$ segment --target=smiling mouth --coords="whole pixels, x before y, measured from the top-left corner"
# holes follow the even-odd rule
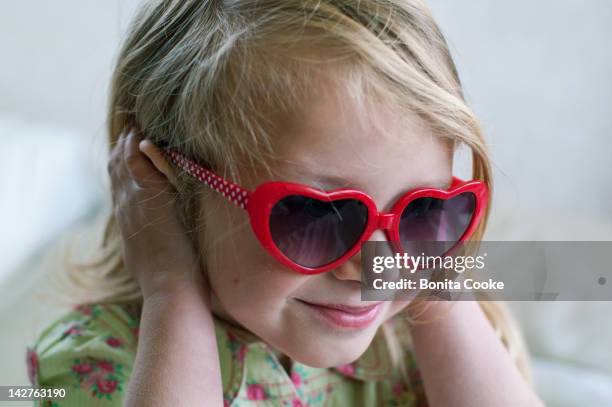
[[[313,303],[298,299],[296,299],[299,303],[303,305],[317,316],[337,327],[353,329],[363,329],[370,325],[377,317],[382,307],[382,302],[374,303],[370,305],[357,307],[340,304],[320,303]]]

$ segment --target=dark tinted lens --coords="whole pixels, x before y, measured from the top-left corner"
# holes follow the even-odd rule
[[[446,250],[450,249],[454,243],[458,241],[467,229],[474,213],[476,202],[474,194],[470,192],[465,192],[447,200],[429,197],[418,198],[410,203],[404,210],[401,216],[399,231],[404,251],[420,254],[422,251],[429,255],[441,255]],[[426,242],[442,242],[439,244],[430,245]]]
[[[282,253],[298,264],[307,267],[319,267],[329,263],[341,257],[356,243],[363,232],[367,223],[368,214],[367,207],[360,201],[349,199],[326,202],[302,196],[292,195],[282,199],[273,207],[270,216],[270,230],[273,241]]]

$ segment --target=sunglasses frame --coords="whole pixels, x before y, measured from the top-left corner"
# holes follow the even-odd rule
[[[388,212],[380,212],[372,198],[362,191],[348,188],[342,188],[326,191],[298,183],[277,181],[266,182],[259,185],[252,192],[218,175],[175,150],[167,149],[163,151],[172,162],[234,203],[247,211],[252,229],[263,248],[280,263],[300,273],[309,275],[323,273],[340,266],[360,251],[362,243],[368,240],[375,230],[383,230],[394,251],[403,253],[400,243],[399,228],[402,212],[415,199],[426,197],[447,200],[466,192],[474,193],[475,207],[469,225],[456,244],[467,241],[475,230],[486,210],[489,193],[486,183],[480,180],[464,181],[452,176],[452,183],[448,189],[441,189],[430,187],[416,188],[408,191],[399,198]],[[334,261],[318,267],[307,267],[296,263],[280,251],[272,239],[269,224],[270,213],[279,200],[290,195],[299,195],[327,202],[343,199],[356,199],[366,206],[368,213],[368,219],[363,232],[352,247],[343,255]]]

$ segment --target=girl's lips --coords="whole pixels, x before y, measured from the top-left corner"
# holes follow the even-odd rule
[[[348,306],[340,304],[326,304],[312,303],[301,300],[297,300],[303,304],[323,318],[335,325],[344,328],[364,328],[371,324],[377,316],[381,308],[382,301],[371,305],[359,307]]]

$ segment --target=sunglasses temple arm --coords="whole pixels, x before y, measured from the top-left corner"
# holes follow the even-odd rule
[[[193,177],[204,183],[222,195],[227,199],[242,208],[246,209],[250,195],[248,190],[221,177],[188,158],[182,154],[174,150],[161,150],[171,161]]]

